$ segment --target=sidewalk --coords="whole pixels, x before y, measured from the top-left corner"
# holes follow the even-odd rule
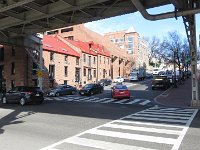
[[[178,107],[190,107],[191,99],[192,99],[191,84],[191,78],[187,79],[186,80],[182,85],[179,85],[178,83],[178,88],[171,88],[166,91],[160,95],[158,96],[154,99],[156,103],[167,106]]]

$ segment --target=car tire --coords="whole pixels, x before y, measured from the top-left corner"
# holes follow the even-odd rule
[[[2,104],[6,104],[7,103],[7,99],[4,95],[4,97],[2,97]]]
[[[152,86],[152,90],[155,90],[154,86],[153,88]]]
[[[77,92],[73,90],[71,93],[73,95],[77,94],[75,93]]]
[[[19,102],[21,106],[24,106],[26,102],[25,98],[23,97],[22,97]]]
[[[60,96],[60,93],[56,93],[55,95],[56,97]]]
[[[91,90],[90,95],[94,95],[94,91],[93,93]]]
[[[101,88],[100,93],[103,93],[103,89],[102,90]]]

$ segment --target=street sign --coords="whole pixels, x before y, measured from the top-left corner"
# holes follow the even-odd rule
[[[39,77],[43,77],[43,73],[42,70],[38,70],[37,73],[38,78]]]

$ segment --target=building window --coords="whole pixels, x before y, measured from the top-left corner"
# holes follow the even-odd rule
[[[38,68],[36,64],[36,63],[33,62],[32,73],[32,75],[36,75],[37,71],[37,67]]]
[[[101,64],[101,56],[99,56],[99,61]]]
[[[64,58],[65,65],[66,64],[68,63],[68,55],[65,55]]]
[[[91,69],[88,69],[88,80],[91,80],[92,78]]]
[[[84,72],[83,73],[85,77],[86,75],[86,68],[84,68]]]
[[[94,70],[93,75],[95,79],[96,77],[96,70]]]
[[[109,58],[107,58],[108,64],[108,66],[110,62]]]
[[[127,39],[128,43],[133,43],[133,37],[128,37]]]
[[[79,82],[80,80],[80,68],[76,68],[75,73],[75,82]]]
[[[83,62],[86,62],[86,54],[83,54]]]
[[[11,80],[11,88],[12,90],[15,86],[15,80]]]
[[[64,74],[66,78],[68,75],[68,66],[65,66],[64,69]]]
[[[67,28],[61,29],[61,33],[73,31],[73,27],[69,27],[71,28]]]
[[[106,70],[104,68],[103,70],[103,78],[105,78],[106,74]]]
[[[15,56],[15,47],[13,45],[11,51],[12,49],[12,56]]]
[[[54,79],[55,77],[55,65],[49,65],[49,77],[50,79]]]
[[[106,62],[106,58],[104,56],[104,65]]]
[[[68,36],[67,38],[70,40],[74,40],[74,36]]]
[[[0,61],[4,61],[4,47],[3,47],[1,48],[0,49]]]
[[[11,74],[15,74],[15,63],[13,61],[11,64]]]
[[[52,52],[50,52],[50,61],[53,61],[54,59],[54,53]]]
[[[36,79],[32,79],[33,85],[33,86],[37,86],[38,84],[38,80]]]
[[[49,31],[48,30],[47,35],[58,34],[58,30],[53,30],[55,31]]]
[[[68,85],[67,84],[67,80],[64,80],[64,84]]]
[[[93,63],[94,65],[96,62],[96,58],[94,56]]]
[[[91,56],[87,57],[89,58],[88,65],[91,66]]]
[[[76,57],[76,65],[79,65],[79,59],[80,58]]]

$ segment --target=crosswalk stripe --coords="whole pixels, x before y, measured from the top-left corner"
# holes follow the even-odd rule
[[[183,125],[172,125],[164,123],[154,123],[146,122],[132,121],[122,120],[119,120],[115,121],[115,123],[119,123],[132,124],[146,125],[153,126],[157,126],[160,127],[158,126],[163,127],[171,127],[183,129]]]
[[[123,125],[111,124],[108,124],[104,125],[104,127],[108,127],[112,128],[123,129],[134,130],[138,131],[153,132],[158,133],[171,134],[180,135],[181,133],[181,131],[170,130],[166,129],[161,129],[151,128],[141,127],[135,126]]]
[[[191,117],[187,117],[175,116],[171,116],[161,115],[157,116],[159,115],[147,114],[137,114],[137,116],[141,116],[152,117],[160,117],[158,118],[162,117],[165,118],[169,118],[173,119],[171,118],[176,119],[174,118],[181,119],[188,119]]]
[[[156,118],[157,117],[153,118],[145,117],[141,117],[133,116],[135,117],[130,117],[128,118],[135,119],[140,119],[144,120],[157,121],[163,121],[168,122],[181,123],[187,123],[187,120],[179,120],[175,119],[177,120],[172,119],[168,119]]]
[[[83,138],[77,137],[73,137],[68,139],[64,142],[75,144],[84,146],[91,147],[98,149],[111,150],[114,148],[114,150],[137,150],[135,149],[140,150],[155,150],[153,149],[140,147],[136,146],[132,146],[128,145],[115,143],[109,142],[101,141],[90,139]]]
[[[124,99],[119,101],[113,102],[116,103],[122,103],[128,100],[129,99]]]
[[[190,112],[176,111],[167,111],[157,110],[156,112],[162,112],[173,113],[186,114],[184,113],[191,114],[194,112]],[[155,112],[155,110],[154,111],[152,110],[147,111],[150,112]]]
[[[150,113],[151,114],[160,115],[164,115],[165,114],[165,115],[178,116],[186,117],[190,117],[192,115],[184,114],[186,113],[182,114],[176,114],[173,112],[174,113],[163,113],[151,112],[145,111],[146,114]]]
[[[111,99],[106,101],[100,102],[102,103],[106,103],[113,102],[113,99]]]
[[[126,104],[131,104],[136,103],[140,101],[140,99],[136,99],[132,101]]]
[[[152,101],[146,100],[143,102],[139,104],[141,105],[145,105],[151,102]]]
[[[159,137],[144,135],[134,134],[126,133],[118,132],[103,130],[96,129],[92,129],[85,133],[87,133],[97,135],[112,137],[119,138],[134,140],[137,140],[149,142],[161,143],[166,144],[175,144],[176,140],[177,139],[169,138]]]

